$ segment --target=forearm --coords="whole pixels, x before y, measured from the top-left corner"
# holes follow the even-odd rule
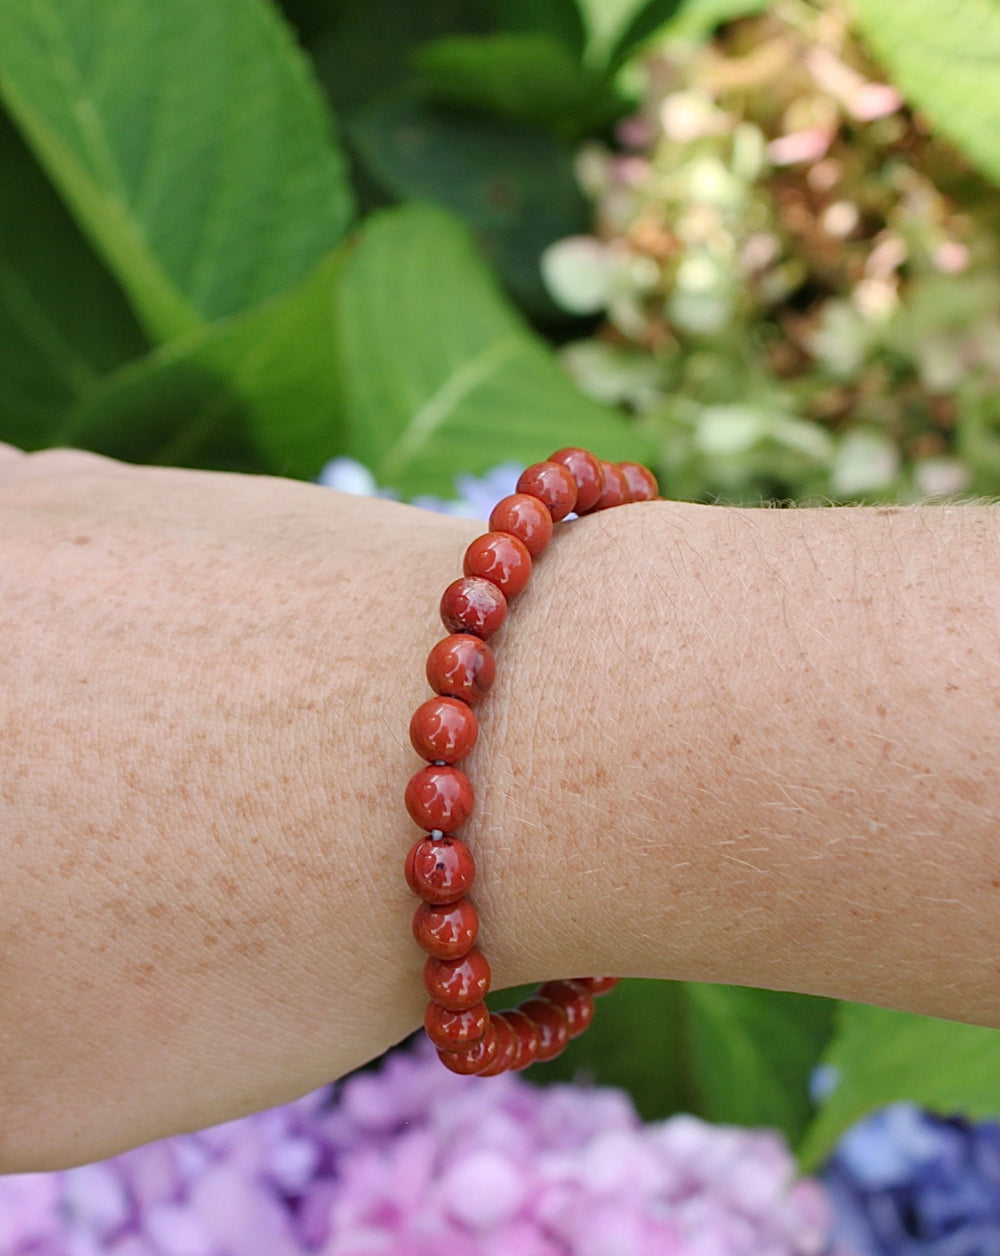
[[[480,525],[286,482],[129,469],[116,479],[0,486],[0,651],[6,662],[1,723],[4,974],[0,1002],[0,1169],[39,1167],[88,1157],[289,1098],[361,1063],[417,1026],[422,1012],[421,956],[408,931],[414,904],[400,873],[414,830],[402,807],[402,788],[417,762],[405,734],[412,709],[427,696],[423,661],[441,631],[436,602]],[[480,708],[480,742],[467,764],[478,802],[465,831],[479,864],[475,894],[496,985],[590,972],[743,982],[815,991],[1000,1023],[989,956],[997,906],[991,845],[999,801],[994,511],[747,511],[651,502],[562,526],[497,638],[498,680]]]
[[[763,985],[883,1003],[948,1017],[1000,1024],[995,952],[1000,904],[1000,861],[996,852],[1000,765],[1000,512],[981,507],[743,511],[657,502],[584,520],[545,557],[546,570],[505,632],[504,655],[524,671],[497,699],[477,769],[490,785],[489,831],[483,833],[485,893],[496,894],[517,979],[590,970]],[[515,765],[504,749],[530,728]]]

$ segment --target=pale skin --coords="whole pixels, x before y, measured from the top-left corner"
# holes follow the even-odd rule
[[[419,764],[406,736],[411,711],[429,695],[423,662],[441,631],[436,604],[482,525],[290,481],[127,466],[64,450],[28,456],[0,446],[0,859],[0,1172],[76,1164],[290,1099],[349,1071],[407,1035],[422,1019],[421,955],[409,930],[415,902],[401,877],[402,857],[417,833],[402,807],[403,785]],[[843,997],[1000,1026],[997,931],[1000,914],[1000,513],[990,505],[752,511],[655,501],[563,524],[496,640],[498,681],[479,708],[481,741],[466,764],[478,801],[463,834],[477,853],[481,942],[498,986],[584,973],[726,981]]]

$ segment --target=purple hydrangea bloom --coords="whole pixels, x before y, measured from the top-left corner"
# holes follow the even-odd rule
[[[935,1117],[912,1104],[897,1102],[857,1124],[845,1135],[823,1176],[834,1202],[839,1236],[862,1256],[998,1256],[1000,1252],[1000,1124]]]
[[[501,498],[514,492],[518,478],[524,469],[522,463],[506,462],[495,466],[479,477],[464,473],[455,476],[456,498],[443,499],[428,495],[417,495],[410,503],[425,509],[472,519],[487,520],[494,506]],[[357,495],[395,497],[393,490],[380,489],[370,470],[362,464],[350,458],[339,457],[326,464],[316,481],[326,486]]]
[[[424,1042],[386,1057],[380,1067],[289,1105],[205,1131],[150,1144],[101,1163],[61,1172],[0,1178],[0,1251],[5,1256],[434,1256],[818,1256],[831,1252],[829,1206],[822,1187],[812,1179],[797,1180],[789,1151],[776,1133],[711,1126],[687,1115],[643,1125],[624,1092],[559,1084],[539,1090],[511,1073],[489,1080],[458,1077],[445,1070]]]

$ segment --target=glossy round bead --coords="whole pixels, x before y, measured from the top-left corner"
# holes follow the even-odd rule
[[[477,637],[463,633],[449,636],[438,642],[431,651],[427,661],[426,672],[429,684],[437,694],[456,698],[474,704],[489,691],[495,676],[495,658],[491,647]]]
[[[458,959],[472,950],[478,933],[478,917],[475,908],[469,899],[465,898],[448,905],[437,905],[422,903],[416,910],[413,920],[413,931],[417,942],[429,955],[442,960]]]
[[[530,1018],[519,1009],[512,1009],[503,1014],[513,1032],[517,1042],[517,1053],[511,1066],[512,1070],[519,1071],[533,1064],[537,1059],[540,1040],[538,1027]]]
[[[482,1038],[471,1046],[459,1051],[439,1050],[438,1054],[441,1061],[450,1071],[463,1075],[470,1075],[480,1073],[494,1062],[498,1051],[498,1039],[491,1023]]]
[[[404,796],[406,808],[417,825],[426,830],[439,830],[449,832],[461,826],[471,813],[474,805],[474,792],[468,777],[455,766],[432,764],[417,771],[408,782]]]
[[[457,1011],[471,1007],[484,999],[490,988],[491,975],[489,965],[484,955],[475,948],[460,958],[452,960],[444,960],[428,957],[424,967],[424,985],[431,999],[445,1008]]]
[[[577,1037],[587,1029],[593,1018],[595,1010],[594,997],[583,984],[573,981],[552,981],[543,985],[538,992],[540,997],[545,998],[554,1003],[562,1010],[566,1017],[571,1038]]]
[[[469,705],[461,700],[445,696],[439,696],[428,700],[416,709],[410,721],[410,740],[417,754],[430,761],[440,760],[447,764],[453,764],[465,758],[475,745],[478,733],[477,720]]]
[[[506,599],[495,584],[481,577],[467,576],[458,579],[447,587],[441,599],[440,612],[443,624],[451,633],[468,632],[485,640],[500,628],[506,615],[507,605]]]
[[[463,1010],[450,1010],[444,1008],[431,1001],[425,1011],[424,1024],[426,1032],[435,1046],[445,1050],[461,1050],[482,1037],[489,1023],[490,1016],[486,1004],[481,1002]]]
[[[536,995],[519,1005],[519,1010],[536,1024],[539,1034],[539,1043],[536,1060],[543,1062],[554,1058],[564,1050],[570,1039],[569,1027],[566,1015],[561,1008],[549,1000]]]
[[[659,488],[656,480],[651,471],[640,464],[626,461],[617,464],[624,475],[628,485],[630,501],[635,502],[651,500],[655,499],[659,493]]]
[[[498,1045],[497,1056],[493,1063],[479,1072],[478,1076],[494,1076],[506,1071],[511,1068],[518,1054],[519,1044],[515,1033],[503,1014],[491,1015],[490,1023],[496,1037]]]
[[[584,986],[593,996],[598,997],[612,991],[620,982],[621,978],[615,977],[587,977],[583,978],[573,978],[574,981]]]
[[[604,472],[604,486],[600,497],[591,510],[596,511],[611,508],[630,502],[628,482],[623,471],[615,464],[602,460],[601,465]]]
[[[539,499],[548,509],[554,522],[561,520],[574,509],[577,495],[576,484],[570,471],[560,463],[550,462],[540,462],[528,467],[522,474],[517,483],[517,492],[529,494]]]
[[[577,490],[575,512],[579,515],[587,513],[597,502],[603,490],[604,475],[600,460],[588,451],[577,447],[566,447],[550,455],[549,461],[557,462],[567,467],[573,477]]]
[[[467,893],[474,880],[475,866],[472,853],[463,841],[450,835],[445,835],[440,838],[425,837],[414,844],[407,855],[404,867],[406,881],[412,891],[426,902],[434,904],[445,904],[455,902]]]
[[[493,510],[488,521],[492,530],[511,534],[522,542],[532,557],[536,557],[543,552],[551,538],[553,530],[552,517],[548,509],[538,498],[525,493],[516,493],[502,499]]]
[[[466,576],[477,576],[488,580],[497,586],[506,598],[514,596],[526,587],[531,571],[531,556],[524,544],[518,538],[503,531],[492,531],[477,538],[469,545],[464,556],[463,569]]]

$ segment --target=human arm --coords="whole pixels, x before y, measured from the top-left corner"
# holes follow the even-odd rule
[[[0,485],[0,648],[7,663],[0,732],[4,885],[0,1015],[0,1168],[51,1167],[281,1101],[343,1073],[401,1038],[420,1021],[422,956],[408,932],[414,904],[399,872],[414,831],[401,806],[402,786],[417,764],[405,734],[411,710],[427,695],[423,659],[441,632],[435,605],[481,525],[278,480],[96,464],[73,476],[44,474],[45,454]],[[586,971],[730,981],[816,991],[1000,1024],[989,945],[998,915],[990,851],[997,812],[996,513],[991,509],[750,511],[650,502],[565,525],[497,638],[498,680],[480,708],[481,742],[468,762],[478,805],[464,832],[476,852],[482,940],[497,986]]]

